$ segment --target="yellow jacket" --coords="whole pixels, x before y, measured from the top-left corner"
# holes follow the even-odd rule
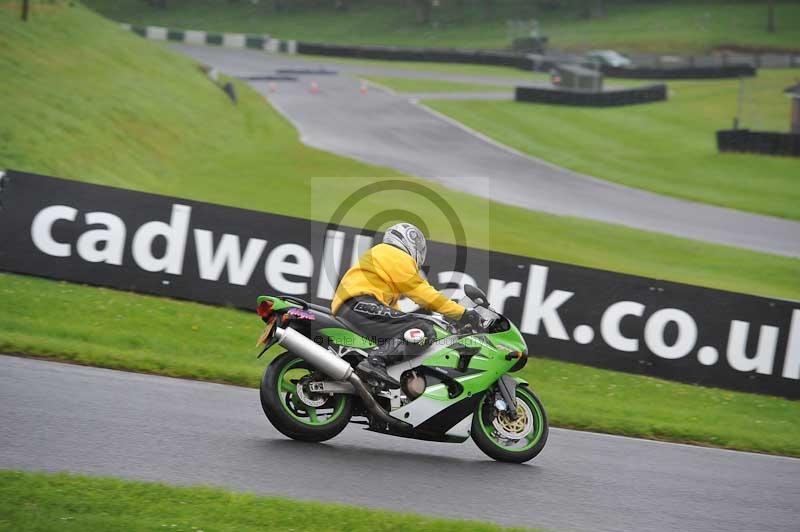
[[[462,306],[450,300],[421,277],[414,259],[406,252],[391,245],[382,243],[375,246],[361,256],[358,263],[347,271],[340,282],[331,305],[331,310],[335,314],[343,302],[356,296],[371,295],[383,304],[397,309],[400,296],[407,296],[419,305],[429,310],[441,313],[453,319],[459,319],[465,310]]]

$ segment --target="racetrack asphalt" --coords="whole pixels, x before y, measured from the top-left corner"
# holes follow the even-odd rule
[[[276,82],[272,93],[268,82],[251,81],[252,86],[263,94],[298,128],[302,140],[308,145],[438,182],[448,187],[527,209],[594,220],[704,241],[800,258],[800,222],[734,210],[660,195],[575,173],[500,145],[429,109],[406,96],[373,88],[366,94],[361,93],[359,80],[351,76],[326,74],[299,75],[297,81]],[[330,64],[321,59],[310,62],[283,55],[267,54],[255,51],[173,44],[172,48],[231,75],[248,76],[269,74],[284,68],[338,71],[354,74],[373,73],[377,68]],[[408,71],[379,68],[380,73],[408,77]],[[309,88],[313,80],[320,89],[313,95]],[[435,77],[436,73],[418,72],[421,77]],[[443,74],[441,78],[450,79],[452,75]],[[491,78],[479,78],[491,83]]]
[[[73,472],[188,485],[204,484],[261,494],[328,501],[447,517],[471,519],[565,531],[795,531],[800,518],[800,460],[558,429],[553,429],[546,448],[535,460],[522,466],[492,462],[470,442],[449,445],[375,435],[354,425],[326,444],[292,442],[272,428],[262,413],[257,390],[0,355],[0,468]]]

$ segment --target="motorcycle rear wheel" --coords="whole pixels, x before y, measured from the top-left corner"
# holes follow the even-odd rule
[[[304,390],[302,383],[304,379],[309,379],[314,370],[306,361],[287,351],[279,356],[268,365],[262,378],[260,389],[261,404],[267,418],[278,431],[292,439],[310,442],[321,442],[335,437],[346,427],[351,418],[353,406],[353,396],[346,394],[333,394],[329,396],[315,396]],[[315,407],[307,403],[322,403]]]
[[[476,445],[486,454],[497,461],[520,463],[528,461],[537,456],[545,446],[549,431],[547,416],[544,407],[536,395],[527,386],[517,386],[516,394],[517,419],[512,420],[504,413],[496,410],[490,396],[482,400],[477,407],[472,420],[471,436]]]

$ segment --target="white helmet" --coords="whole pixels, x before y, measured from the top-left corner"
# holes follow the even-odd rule
[[[426,255],[426,240],[421,230],[414,225],[409,223],[398,223],[388,228],[384,234],[383,238],[383,242],[394,246],[408,253],[415,261],[419,269],[424,263]]]

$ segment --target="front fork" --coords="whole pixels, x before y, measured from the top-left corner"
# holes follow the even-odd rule
[[[495,408],[501,411],[504,411],[509,418],[513,420],[517,418],[516,399],[515,400],[517,382],[514,378],[508,375],[503,375],[497,382],[497,390],[500,396],[500,400],[495,400]],[[500,403],[501,399],[503,403]]]

